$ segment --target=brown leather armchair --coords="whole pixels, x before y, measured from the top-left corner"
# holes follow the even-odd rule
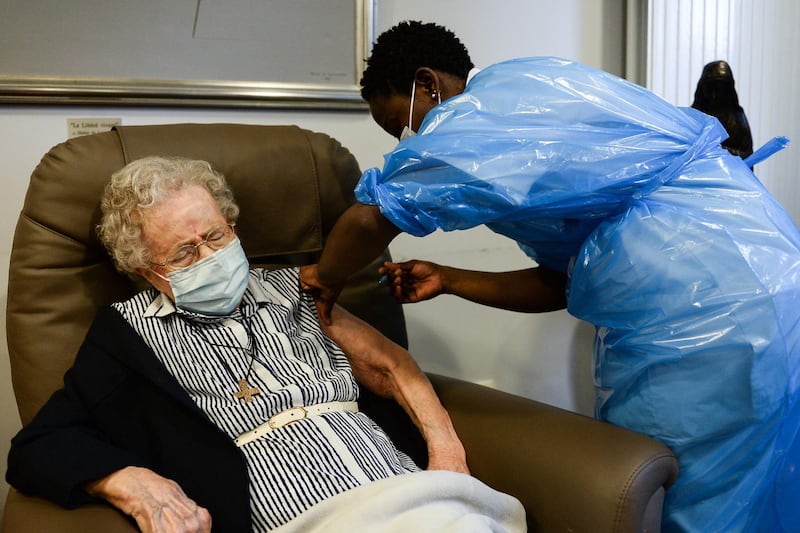
[[[257,126],[222,124],[178,124],[159,126],[120,127],[111,132],[74,139],[52,148],[34,171],[16,230],[11,258],[7,310],[7,332],[14,388],[23,425],[27,424],[61,382],[98,306],[131,296],[139,287],[116,271],[95,235],[101,190],[112,173],[130,161],[146,155],[178,155],[207,160],[229,179],[241,208],[237,230],[253,264],[278,265],[313,262],[335,220],[353,201],[353,188],[360,174],[357,162],[347,150],[330,137],[291,126]],[[530,531],[658,531],[664,493],[677,475],[677,460],[665,446],[644,436],[530,400],[434,374],[431,378],[464,441],[472,474],[497,489],[513,494],[525,504]],[[5,504],[3,532],[37,532],[135,531],[135,527],[114,509],[99,504],[68,511],[36,497],[27,496],[12,488]],[[355,277],[339,302],[401,344],[407,344],[402,310],[377,283],[377,265],[380,259]],[[424,447],[399,409],[378,399],[366,397],[362,407],[376,417],[410,454],[425,464]]]

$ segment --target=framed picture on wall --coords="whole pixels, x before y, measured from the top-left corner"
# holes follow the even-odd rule
[[[94,0],[38,0],[34,2],[0,1],[0,103],[270,107],[367,108],[359,94],[359,79],[373,39],[373,0],[185,0],[165,2],[161,0],[121,0],[113,2]]]

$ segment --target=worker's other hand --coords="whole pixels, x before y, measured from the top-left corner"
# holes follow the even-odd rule
[[[396,300],[401,303],[414,303],[430,299],[442,293],[444,288],[441,267],[435,263],[424,261],[412,260],[400,263],[386,262],[378,271],[383,275],[388,276],[387,283]]]

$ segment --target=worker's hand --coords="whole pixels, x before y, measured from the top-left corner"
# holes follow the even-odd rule
[[[134,467],[126,467],[98,480],[88,483],[84,489],[90,494],[104,499],[125,513],[133,517],[141,531],[145,533],[209,533],[211,529],[211,517],[207,509],[199,506],[185,494],[178,484],[172,480],[165,478],[146,468]]]
[[[309,294],[315,298],[318,312],[322,321],[326,324],[331,324],[331,312],[343,287],[329,287],[322,284],[319,279],[318,274],[317,265],[306,265],[300,267],[300,286],[301,290]]]
[[[443,281],[440,266],[434,263],[424,261],[413,260],[400,263],[386,262],[379,270],[380,274],[388,276],[387,284],[398,302],[403,303],[415,303],[435,297],[443,292]]]

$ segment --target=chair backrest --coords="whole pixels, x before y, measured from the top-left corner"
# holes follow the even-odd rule
[[[150,155],[175,155],[206,160],[227,177],[242,211],[236,227],[252,265],[283,265],[313,263],[337,217],[353,202],[353,188],[361,173],[352,154],[329,136],[295,127],[221,124],[176,124],[170,125],[118,127],[115,131],[72,139],[51,149],[33,172],[13,241],[8,285],[7,332],[13,384],[23,425],[27,424],[52,393],[62,386],[62,376],[71,363],[98,307],[133,295],[140,288],[116,270],[94,232],[99,219],[99,200],[104,186],[112,173],[133,160]],[[402,310],[378,283],[377,266],[389,252],[352,279],[339,302],[404,346],[407,342]]]

